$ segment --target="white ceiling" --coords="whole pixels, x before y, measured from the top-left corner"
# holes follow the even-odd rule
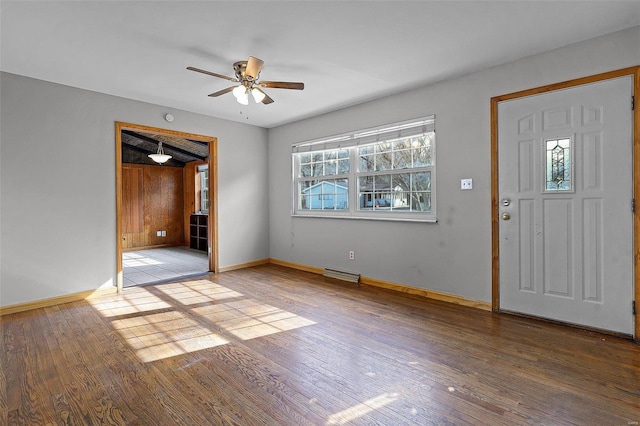
[[[232,1],[64,1],[4,1],[0,2],[0,69],[7,72],[269,128],[369,100],[489,67],[640,24],[640,1]],[[188,65],[233,77],[232,63],[247,59],[250,54],[266,61],[260,79],[305,82],[305,91],[265,89],[276,102],[268,105],[250,103],[248,107],[239,105],[231,93],[212,99],[206,95],[231,85],[228,81],[185,70]]]

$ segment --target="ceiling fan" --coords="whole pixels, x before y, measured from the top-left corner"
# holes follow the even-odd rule
[[[190,66],[186,69],[231,81],[240,84],[207,95],[214,98],[229,92],[233,93],[239,103],[248,106],[249,94],[251,94],[256,103],[270,104],[275,101],[265,93],[261,88],[272,88],[302,90],[304,89],[304,83],[296,82],[258,81],[264,63],[265,62],[250,55],[248,61],[239,61],[234,63],[235,78],[219,74]]]

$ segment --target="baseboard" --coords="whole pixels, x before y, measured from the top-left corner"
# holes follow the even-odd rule
[[[390,282],[367,277],[361,277],[360,281],[362,284],[420,296],[427,298],[475,308],[483,310],[491,311],[491,307],[490,303],[465,298],[460,296]],[[94,290],[66,295],[19,304],[0,307],[0,316],[66,303],[82,300],[87,300],[96,297],[117,293],[116,287],[111,288]],[[323,268],[290,262],[273,258],[267,258],[220,268],[219,272],[225,272],[257,266],[268,264],[272,264],[294,269],[322,275],[324,271]]]
[[[416,295],[431,299],[443,301],[464,306],[471,307],[487,311],[491,311],[491,303],[466,298],[456,295],[404,285],[367,277],[362,276],[360,279],[361,284],[377,287],[400,292]],[[324,270],[317,267],[294,263],[277,259],[271,258],[269,263],[295,269],[322,275]]]
[[[48,307],[56,305],[90,299],[111,294],[117,294],[117,287],[93,290],[65,295],[44,299],[18,304],[0,307],[0,316],[42,308]]]
[[[244,263],[219,268],[219,272],[227,272],[235,270],[247,268],[257,266],[268,264],[270,263],[270,258],[265,258],[267,259],[262,259]]]
[[[295,263],[281,260],[272,258],[269,259],[269,263],[290,268],[304,271],[322,275],[324,271],[323,268],[314,267],[312,266]]]
[[[153,249],[163,248],[184,247],[189,248],[189,244],[186,244],[183,243],[179,244],[161,244],[157,245],[141,246],[127,248],[123,248],[122,250],[123,254],[124,252],[139,251]]]
[[[491,303],[470,299],[456,295],[425,289],[404,285],[389,282],[372,278],[362,277],[360,281],[363,284],[396,291],[420,296],[431,299],[443,301],[464,306],[471,307],[487,311],[491,311]]]

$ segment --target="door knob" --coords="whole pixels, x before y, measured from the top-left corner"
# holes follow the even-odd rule
[[[505,221],[510,219],[510,214],[506,212],[502,214],[502,219],[505,220]]]

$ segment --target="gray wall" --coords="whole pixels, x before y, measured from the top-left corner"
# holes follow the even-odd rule
[[[268,213],[255,207],[268,205],[267,184],[267,131],[261,128],[36,80],[2,72],[0,80],[0,306],[4,306],[95,289],[114,284],[116,271],[115,196],[115,120],[218,137],[219,260],[221,268],[268,257]],[[162,117],[169,112],[176,116],[173,123],[166,122]]]
[[[272,258],[319,267],[328,267],[360,273],[364,276],[457,295],[471,299],[489,302],[491,297],[490,160],[490,97],[640,64],[640,26],[630,29],[475,73],[269,130],[270,254]],[[422,116],[436,114],[437,151],[437,224],[291,217],[291,178],[290,151],[293,143]],[[460,178],[473,178],[474,190],[460,191]],[[356,250],[356,261],[348,261],[348,250]]]

